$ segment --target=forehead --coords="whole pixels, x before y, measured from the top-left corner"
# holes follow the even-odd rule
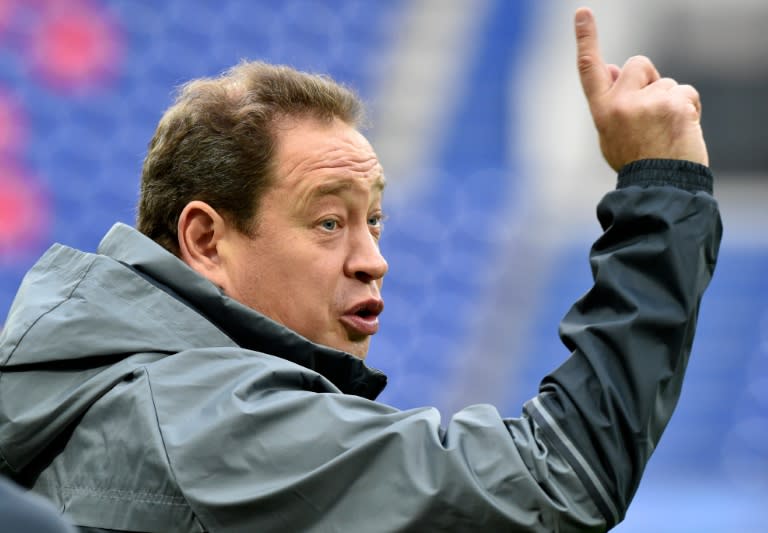
[[[325,122],[310,118],[283,120],[277,127],[277,149],[275,154],[277,186],[304,191],[317,190],[327,193],[357,187],[382,191],[385,182],[381,166],[373,149],[365,137],[353,127],[337,119],[330,122]]]

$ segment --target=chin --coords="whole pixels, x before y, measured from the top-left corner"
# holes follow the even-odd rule
[[[370,340],[371,339],[367,338],[363,341],[355,341],[348,343],[345,347],[341,349],[362,360],[365,360],[369,349]]]
[[[351,339],[347,338],[340,339],[337,337],[333,339],[313,340],[317,343],[352,355],[362,360],[366,359],[370,343],[370,337],[366,336],[365,338],[355,338]]]

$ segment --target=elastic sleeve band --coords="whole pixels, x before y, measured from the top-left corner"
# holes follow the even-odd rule
[[[713,195],[713,175],[709,167],[691,161],[666,159],[645,159],[632,162],[624,166],[618,174],[617,189],[633,186],[674,186],[694,193],[701,191]]]

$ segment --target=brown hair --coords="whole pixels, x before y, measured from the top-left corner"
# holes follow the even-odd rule
[[[143,165],[136,228],[173,253],[179,255],[177,227],[181,211],[192,200],[202,200],[210,205],[242,232],[248,234],[253,230],[260,197],[271,184],[276,143],[275,126],[280,119],[309,117],[324,121],[336,118],[358,128],[363,117],[363,104],[352,91],[327,77],[301,72],[289,67],[256,62],[243,62],[218,77],[193,80],[180,88],[174,104],[163,114],[152,139]]]

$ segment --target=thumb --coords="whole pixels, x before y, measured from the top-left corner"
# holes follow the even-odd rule
[[[602,59],[598,43],[596,23],[592,11],[587,8],[579,8],[575,14],[575,29],[577,45],[578,67],[582,86],[587,99],[591,103],[598,96],[608,91],[613,83],[612,72]]]

